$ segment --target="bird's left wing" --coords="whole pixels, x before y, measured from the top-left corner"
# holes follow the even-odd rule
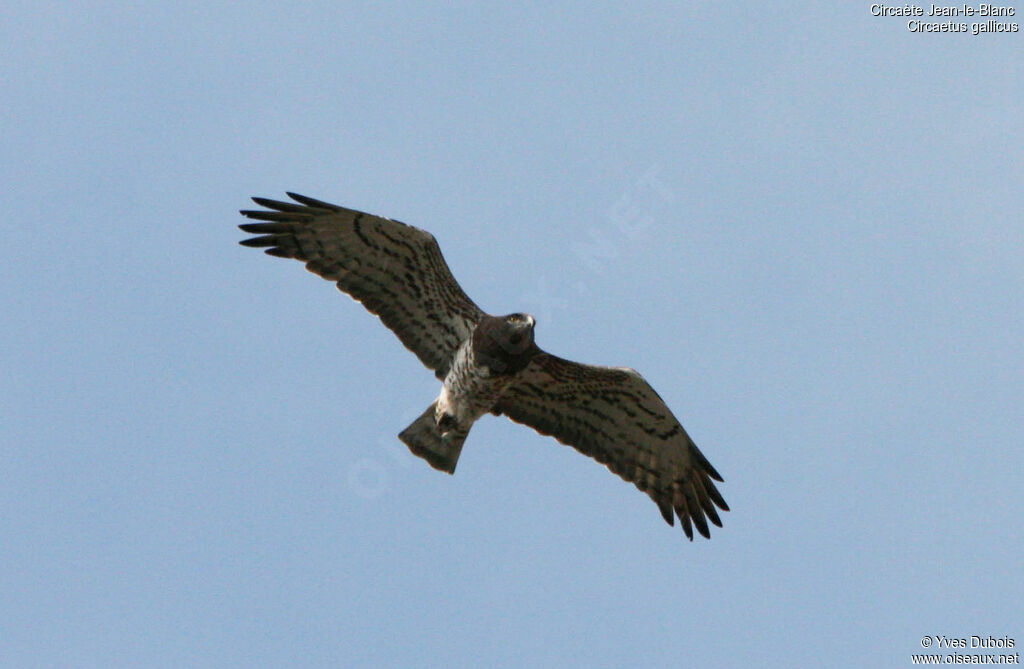
[[[641,375],[632,369],[594,366],[575,363],[541,351],[506,391],[492,411],[529,426],[542,434],[549,435],[606,465],[611,471],[648,494],[655,501],[669,525],[674,525],[673,513],[679,517],[685,533],[692,540],[691,521],[704,537],[709,537],[707,519],[720,527],[721,521],[715,506],[725,511],[729,508],[712,481],[723,480],[703,455],[660,397]]]
[[[433,236],[428,232],[397,221],[345,208],[288,192],[294,203],[258,198],[252,200],[267,209],[240,211],[244,216],[265,222],[239,225],[243,231],[262,235],[240,242],[248,247],[266,247],[269,255],[304,261],[308,270],[330,280],[380,318],[421,361],[443,379],[457,348],[470,334],[483,313],[467,296],[453,277]]]

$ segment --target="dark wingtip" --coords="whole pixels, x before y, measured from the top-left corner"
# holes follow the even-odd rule
[[[244,246],[257,248],[273,246],[277,243],[276,239],[271,236],[262,236],[241,240],[239,243]]]
[[[245,232],[258,234],[277,233],[285,233],[289,231],[288,225],[274,222],[266,223],[251,223],[239,224],[238,227]]]
[[[709,498],[721,509],[725,511],[730,511],[729,507],[722,496],[713,483],[709,481],[704,481],[704,488],[707,493]]]
[[[705,538],[710,538],[710,534],[706,520],[703,511],[699,506],[699,502],[695,504],[695,500],[689,500],[688,498],[689,515],[698,532]]]
[[[690,452],[696,461],[700,469],[707,473],[711,478],[719,482],[724,482],[723,478],[696,446],[696,445],[690,442]]]
[[[722,527],[722,522],[711,500],[705,496],[700,496],[699,501],[702,509],[705,515],[710,522],[718,527]]]
[[[663,518],[670,526],[674,526],[674,512],[671,504],[667,503],[658,503],[658,506]]]
[[[689,540],[693,542],[693,534],[691,522],[689,516],[681,513],[680,517],[682,529]]]
[[[286,191],[287,196],[293,200],[311,208],[333,211],[338,211],[342,209],[339,206],[296,193],[290,191]]]

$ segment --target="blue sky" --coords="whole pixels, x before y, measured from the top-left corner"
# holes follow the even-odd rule
[[[25,667],[478,666],[905,666],[925,635],[1024,637],[1022,568],[1024,340],[1024,54],[1020,34],[910,34],[902,18],[871,16],[870,3],[574,4],[380,4],[185,3],[174,5],[12,3],[0,10],[0,163],[5,191],[0,400],[0,665]],[[486,418],[474,428],[453,478],[430,469],[395,437],[438,393],[434,377],[359,305],[299,266],[239,246],[238,211],[251,195],[278,197],[287,189],[406,221],[434,232],[457,279],[485,311],[534,313],[540,346],[572,360],[634,367],[650,380],[726,480],[720,489],[732,508],[710,541],[687,542],[646,497],[576,452],[502,419]]]

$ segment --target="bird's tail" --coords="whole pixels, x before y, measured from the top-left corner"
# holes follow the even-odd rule
[[[399,434],[400,440],[407,445],[414,454],[425,459],[433,468],[453,474],[465,439],[470,428],[454,428],[443,435],[437,424],[435,415],[436,401],[418,418]]]

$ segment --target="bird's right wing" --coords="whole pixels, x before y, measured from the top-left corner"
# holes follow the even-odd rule
[[[453,277],[433,236],[428,232],[397,221],[345,208],[288,192],[294,203],[258,198],[252,200],[267,209],[240,211],[244,216],[265,222],[239,225],[243,231],[262,235],[240,242],[248,247],[266,247],[269,255],[304,261],[308,270],[336,283],[339,289],[350,295],[379,317],[421,361],[443,379],[457,348],[470,334],[483,313],[467,296]]]

